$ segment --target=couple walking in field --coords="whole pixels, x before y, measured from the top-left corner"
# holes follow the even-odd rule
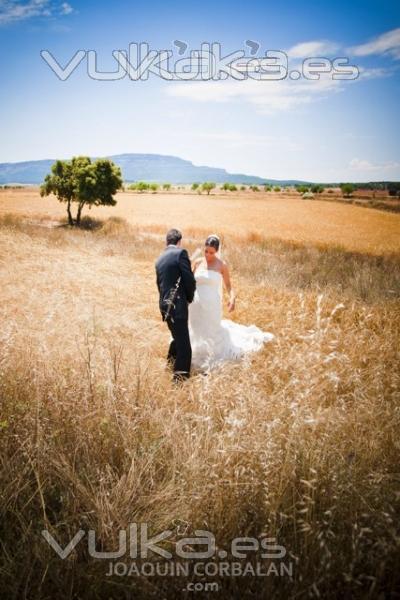
[[[167,358],[173,369],[174,382],[188,378],[192,367],[202,372],[207,372],[224,361],[237,359],[249,352],[259,350],[264,343],[273,339],[273,334],[261,331],[256,325],[245,326],[224,318],[222,314],[222,297],[224,285],[229,295],[228,309],[231,313],[235,308],[235,294],[232,288],[228,266],[220,256],[220,239],[215,235],[211,235],[206,239],[202,255],[191,262],[187,250],[182,247],[182,233],[176,229],[171,229],[166,236],[166,248],[157,260],[155,265],[159,295],[159,306],[162,318],[167,324],[171,334],[171,339]]]

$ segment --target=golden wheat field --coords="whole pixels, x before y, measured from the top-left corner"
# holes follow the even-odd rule
[[[162,234],[170,227],[181,227],[187,236],[198,235],[203,237],[209,234],[211,229],[235,239],[255,241],[260,238],[274,239],[304,243],[340,246],[348,250],[377,254],[400,251],[400,221],[398,215],[373,209],[320,200],[306,200],[301,198],[297,192],[287,193],[262,192],[255,194],[251,192],[223,193],[219,190],[211,195],[191,193],[184,189],[168,193],[144,194],[129,192],[116,194],[117,205],[113,207],[98,207],[85,213],[104,220],[112,216],[124,218],[134,227],[143,227],[147,230]],[[29,216],[34,220],[36,216],[52,221],[65,218],[65,206],[52,197],[41,198],[37,188],[19,190],[0,190],[0,215],[9,212]]]
[[[0,192],[0,400],[0,586],[5,599],[75,599],[192,598],[191,583],[200,585],[197,597],[281,599],[294,598],[397,598],[399,586],[400,430],[400,380],[399,357],[400,325],[400,215],[330,202],[271,196],[119,193],[117,207],[91,209],[80,230],[65,226],[65,209],[54,197],[40,198],[37,189]],[[163,248],[163,234],[170,225],[182,228],[190,252],[203,243],[205,233],[220,233],[238,299],[232,319],[273,332],[276,340],[242,362],[229,363],[207,376],[196,375],[180,387],[174,387],[164,361],[169,335],[159,316],[154,261]],[[118,547],[119,533],[133,523],[147,523],[152,536],[167,529],[173,532],[162,548],[203,529],[214,533],[217,549],[228,551],[234,537],[275,538],[287,553],[278,561],[288,568],[284,573],[231,575],[217,570],[208,575],[190,572],[186,577],[108,574],[110,562],[90,557],[86,538],[62,561],[40,535],[45,528],[64,548],[79,530],[95,530],[98,550],[110,551]],[[122,566],[131,562],[128,554],[117,559]]]

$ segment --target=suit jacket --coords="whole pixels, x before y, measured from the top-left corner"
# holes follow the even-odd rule
[[[159,292],[159,308],[164,321],[167,314],[173,319],[188,319],[188,303],[192,303],[196,287],[196,282],[192,272],[190,260],[187,251],[184,249],[173,245],[169,245],[156,261],[155,265],[157,280],[157,285]],[[177,289],[176,287],[179,277],[180,279]],[[175,287],[176,291],[174,296]]]

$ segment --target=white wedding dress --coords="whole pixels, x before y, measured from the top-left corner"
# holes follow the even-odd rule
[[[223,281],[222,274],[214,270],[208,269],[206,265],[200,264],[195,272],[196,290],[193,302],[189,306],[189,331],[192,350],[192,366],[196,369],[208,371],[225,361],[239,359],[245,354],[259,350],[267,342],[274,338],[273,334],[264,332],[254,325],[247,326],[222,318],[222,297]]]

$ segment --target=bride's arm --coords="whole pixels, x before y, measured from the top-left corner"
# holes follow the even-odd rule
[[[198,258],[193,261],[192,262],[192,270],[194,274],[197,268],[200,264],[202,262],[202,258]]]
[[[225,287],[229,295],[228,308],[228,312],[232,312],[235,308],[236,295],[232,287],[230,277],[229,269],[226,263],[223,263],[221,271]]]
[[[202,260],[202,250],[201,248],[197,248],[190,257],[190,259],[192,263],[192,269],[194,273],[201,260]]]

